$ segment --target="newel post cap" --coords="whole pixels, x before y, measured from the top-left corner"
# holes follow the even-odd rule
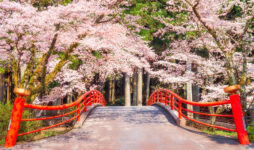
[[[240,89],[240,85],[233,85],[231,86],[225,87],[224,90],[225,93],[229,93],[233,94],[234,93]]]
[[[21,88],[15,87],[14,89],[14,93],[19,96],[21,97],[25,97],[30,96],[31,92],[29,90]]]

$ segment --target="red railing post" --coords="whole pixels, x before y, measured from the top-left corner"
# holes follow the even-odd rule
[[[98,92],[97,97],[97,103],[100,103],[100,96]]]
[[[160,93],[160,103],[162,103],[162,90]]]
[[[232,111],[234,118],[235,125],[238,137],[239,143],[243,145],[249,145],[249,140],[248,135],[246,130],[246,126],[244,118],[242,111],[240,99],[238,94],[234,94],[230,96],[231,105],[232,107]]]
[[[148,105],[150,106],[152,102],[153,98],[153,96],[152,94],[149,98]]]
[[[13,103],[13,108],[11,118],[9,123],[8,132],[6,137],[5,146],[7,148],[15,146],[17,138],[19,128],[21,120],[24,107],[25,99],[21,97],[17,97],[19,98],[16,98],[14,104]]]
[[[103,102],[104,106],[106,106],[106,102],[103,96]]]
[[[78,108],[77,113],[77,122],[80,121],[80,104],[77,104],[77,110]]]
[[[95,92],[93,92],[93,105],[95,102]]]
[[[88,105],[91,106],[92,101],[91,92],[89,94],[89,98]]]
[[[157,101],[156,101],[158,104],[159,100],[159,92],[157,92]]]
[[[84,97],[84,112],[88,111],[87,110],[87,99],[88,98]]]
[[[167,92],[165,90],[165,107],[167,104]]]
[[[98,103],[98,93],[96,91],[96,103]]]
[[[178,106],[178,116],[180,120],[182,117],[181,113],[182,115],[182,103],[179,99]]]
[[[170,104],[171,110],[175,109],[173,107],[173,99],[174,101],[173,96],[172,94],[170,97]]]

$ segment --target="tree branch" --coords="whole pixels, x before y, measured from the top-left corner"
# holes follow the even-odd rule
[[[53,40],[52,41],[48,52],[44,54],[43,55],[41,59],[40,60],[39,64],[34,72],[31,77],[29,83],[29,88],[30,90],[34,83],[34,80],[39,78],[41,74],[41,77],[45,76],[46,68],[46,66],[48,62],[48,60],[52,53],[55,47],[55,45],[58,35],[58,34],[57,32],[54,36]],[[56,27],[56,31],[58,31],[60,27],[59,23]],[[44,75],[43,73],[44,71]]]
[[[69,48],[65,53],[65,54],[58,64],[56,66],[52,72],[46,76],[45,81],[45,82],[44,86],[46,87],[48,86],[50,82],[52,82],[57,74],[65,64],[67,61],[70,54],[71,53],[72,53],[75,48],[79,46],[79,43],[74,43],[72,44],[71,44]],[[41,85],[38,85],[38,86],[31,89],[31,96],[41,92],[43,91],[43,85],[39,84]]]
[[[36,62],[35,53],[36,55],[36,49],[34,45],[32,45],[32,47],[30,49],[31,55],[30,60],[27,67],[25,71],[25,74],[23,75],[21,83],[26,85],[23,86],[26,88],[27,84],[28,86],[29,80],[29,79],[33,71],[34,65]]]
[[[185,0],[185,2],[191,6],[194,13],[200,23],[205,27],[208,32],[213,38],[215,41],[217,45],[225,56],[226,62],[227,67],[229,71],[227,71],[227,74],[231,82],[231,84],[236,84],[236,80],[234,75],[232,66],[230,62],[232,62],[232,60],[231,55],[228,59],[228,56],[226,52],[224,47],[219,40],[216,34],[216,31],[207,25],[207,23],[202,20],[201,16],[197,10],[197,8],[200,2],[200,0],[196,0],[198,1],[193,5],[189,2],[191,1]]]
[[[48,61],[48,60],[52,54],[55,48],[56,40],[57,42],[58,33],[56,33],[52,41],[51,45],[49,49],[49,51],[45,57],[45,60],[42,65],[43,69],[42,68],[41,82],[43,89],[42,94],[44,94],[46,89],[45,84],[46,72]],[[60,27],[60,24],[57,24],[56,27],[56,31],[58,31]]]

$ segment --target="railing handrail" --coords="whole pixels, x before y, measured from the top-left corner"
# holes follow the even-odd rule
[[[155,93],[163,91],[165,91],[172,95],[180,101],[184,103],[189,104],[195,106],[215,106],[227,104],[230,104],[230,100],[226,100],[215,102],[207,102],[203,103],[199,102],[195,102],[189,101],[181,97],[177,94],[169,90],[165,89],[159,89],[155,91],[154,91],[150,97],[152,97]]]
[[[235,94],[231,95],[229,100],[226,100],[214,102],[205,102],[207,103],[195,102],[189,101],[181,97],[177,94],[169,90],[165,89],[158,89],[153,92],[149,98],[147,104],[149,106],[154,103],[163,103],[166,105],[170,102],[170,106],[171,110],[177,109],[178,113],[178,117],[180,121],[182,117],[182,116],[187,119],[196,123],[211,127],[220,129],[228,131],[237,132],[239,143],[244,145],[248,145],[249,143],[248,135],[246,129],[240,101],[239,95]],[[213,125],[198,121],[189,116],[182,113],[182,110],[188,112],[186,113],[191,113],[208,116],[227,117],[233,117],[234,119],[236,129],[233,129],[220,126]],[[212,106],[216,106],[228,104],[231,104],[232,110],[233,115],[213,114],[209,114],[205,113],[197,112],[184,108],[183,109],[182,103],[183,103],[195,106],[207,106],[205,107]],[[168,94],[170,94],[170,101],[166,99],[168,98]],[[174,105],[177,103],[178,107]],[[235,93],[235,88],[234,91]]]
[[[77,119],[77,123],[80,119],[81,110],[83,110],[85,113],[87,109],[88,104],[90,107],[92,103],[99,103],[105,106],[106,104],[105,100],[103,96],[99,91],[95,89],[96,90],[91,90],[82,95],[74,102],[67,104],[56,106],[49,106],[37,105],[29,104],[25,103],[25,99],[20,95],[22,97],[17,97],[15,100],[13,107],[11,119],[6,139],[5,146],[6,148],[11,147],[12,147],[16,144],[17,136],[20,136],[52,128],[66,123],[75,120],[73,119]],[[56,124],[50,126],[44,127],[31,131],[19,134],[18,132],[21,120],[22,121],[30,121],[45,120],[57,118],[67,116],[72,114],[75,113],[77,114],[73,117],[69,119]],[[74,107],[76,106],[75,110],[72,111],[64,114],[53,116],[42,118],[22,119],[22,115],[24,107],[25,108],[35,109],[46,110],[61,110],[73,107]],[[80,106],[83,105],[82,107]]]
[[[89,96],[89,93],[95,92],[94,91],[99,93],[99,94],[101,93],[97,90],[91,90],[82,95],[74,102],[68,104],[56,106],[47,106],[39,105],[29,104],[25,103],[24,106],[24,107],[32,109],[48,110],[60,110],[69,108],[75,106],[81,102],[86,96]]]

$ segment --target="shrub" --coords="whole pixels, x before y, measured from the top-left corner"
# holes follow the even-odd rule
[[[5,140],[8,128],[9,122],[11,116],[12,106],[11,104],[1,104],[0,102],[0,137],[1,135],[0,141],[0,145],[3,145],[5,142]]]
[[[9,121],[11,117],[12,109],[13,105],[11,104],[1,104],[0,102],[0,137],[1,135],[0,145],[2,145],[5,143],[5,139],[7,134],[8,129]],[[27,121],[25,122],[21,122],[20,128],[19,129],[19,133],[22,133],[31,131],[39,128],[43,126],[42,121]],[[34,134],[30,134],[18,137],[17,141],[27,141],[32,140],[35,135],[39,133],[32,133]],[[34,117],[33,113],[30,112],[30,110],[24,110],[23,113],[22,118],[30,118]]]
[[[125,101],[124,97],[123,97],[116,99],[114,105],[112,102],[107,104],[109,106],[124,106],[125,102]]]
[[[253,134],[249,134],[249,139],[250,141],[254,141],[254,126],[248,126],[247,131],[248,133],[252,133]]]

